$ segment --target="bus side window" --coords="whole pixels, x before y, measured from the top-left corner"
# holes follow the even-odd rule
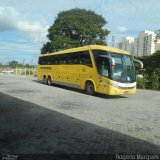
[[[74,58],[72,54],[71,53],[69,63],[72,64],[74,64]]]
[[[71,53],[68,57],[68,64],[72,64],[72,56]]]
[[[65,64],[65,55],[61,55],[60,65],[61,64]]]
[[[73,64],[79,64],[79,52],[75,52],[77,53],[72,53],[70,56],[70,63]]]
[[[69,64],[69,54],[65,54],[64,57],[63,61],[65,65],[66,64]]]
[[[41,66],[42,62],[42,57],[39,57],[38,65],[39,63]]]
[[[53,56],[53,64],[56,64],[56,56]]]
[[[92,67],[91,57],[90,56],[89,51],[82,51],[84,52],[80,52],[80,64],[86,65],[90,67]]]
[[[68,54],[66,54],[66,64],[70,64],[70,55]]]
[[[54,57],[53,64],[59,64],[60,62],[59,55],[55,55]]]
[[[44,65],[46,64],[46,57],[41,57],[42,59],[41,64]]]
[[[80,62],[80,56],[79,52],[76,52],[75,55],[75,64],[79,64]]]
[[[50,64],[48,65],[52,64],[52,56],[48,56],[46,57],[47,59],[47,64]]]
[[[51,60],[52,64],[54,64],[54,57],[53,54]]]

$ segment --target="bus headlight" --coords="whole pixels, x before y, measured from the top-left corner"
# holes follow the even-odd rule
[[[110,85],[117,88],[122,89],[132,89],[136,87],[136,82],[132,83],[125,83],[113,82],[109,82],[109,86]]]

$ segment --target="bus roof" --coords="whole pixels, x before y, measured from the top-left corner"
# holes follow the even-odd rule
[[[54,52],[40,55],[40,57],[43,56],[57,55],[60,54],[71,53],[80,51],[93,50],[102,50],[107,51],[114,52],[122,54],[129,54],[129,52],[116,48],[106,46],[100,45],[89,45],[85,46],[79,47],[69,49],[61,50]]]

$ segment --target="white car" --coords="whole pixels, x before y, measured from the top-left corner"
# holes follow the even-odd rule
[[[10,74],[14,73],[14,70],[3,70],[2,73]]]

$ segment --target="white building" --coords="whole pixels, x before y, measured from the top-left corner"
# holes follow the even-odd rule
[[[140,32],[138,36],[136,38],[132,37],[123,37],[121,41],[118,46],[118,48],[128,51],[133,55],[138,56],[146,56],[150,55],[154,53],[158,50],[160,50],[160,40],[158,41],[156,41],[156,34],[154,32],[145,30],[145,31]]]
[[[118,44],[118,48],[125,50],[132,54],[133,54],[133,49],[134,41],[134,37],[126,36],[127,37],[122,37],[122,39],[120,43]]]
[[[155,51],[155,45],[156,35],[155,33],[151,31],[145,31],[147,30],[140,32],[137,38],[135,38],[134,51],[134,55],[137,56],[145,56],[153,54]]]
[[[155,47],[155,51],[160,50],[160,39],[156,41]]]
[[[138,56],[139,42],[139,38],[137,36],[134,40],[133,49],[133,54],[134,56]]]

